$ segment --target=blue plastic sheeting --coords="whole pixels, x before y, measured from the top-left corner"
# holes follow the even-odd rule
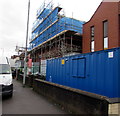
[[[32,48],[31,49],[38,46],[40,44],[54,36],[59,33],[65,30],[69,30],[77,32],[82,34],[82,29],[84,22],[75,20],[73,19],[67,18],[65,17],[61,19],[55,23],[50,27],[51,28],[46,29],[42,34],[40,30],[38,31],[37,29],[39,36],[33,41],[36,41],[36,44],[32,46]],[[32,40],[32,45],[34,43]],[[74,24],[72,24],[73,21]],[[44,27],[45,26],[41,27],[44,28]]]
[[[49,39],[52,37],[53,37],[57,34],[65,30],[69,30],[74,31],[78,33],[82,34],[82,29],[84,22],[82,21],[80,21],[73,19],[65,17],[64,17],[60,19],[59,18],[58,14],[59,10],[59,8],[57,7],[50,13],[52,14],[46,15],[45,15],[47,18],[44,17],[44,19],[40,24],[33,32],[32,34],[35,35],[39,35],[38,37],[34,36],[33,37],[33,41],[31,43],[30,50]],[[39,17],[40,19],[40,16],[41,16],[43,12],[41,14]]]
[[[50,10],[48,9],[44,10],[46,11],[47,10],[48,11],[45,15],[44,11],[39,17],[40,21],[42,19],[43,20],[39,26],[32,32],[36,33],[38,30],[40,34],[40,32],[41,32],[50,25],[56,20],[58,19],[57,15],[58,11],[58,8],[57,8],[53,10],[51,14],[50,15]]]
[[[94,53],[81,54],[73,56],[60,58],[56,59],[48,60],[47,63],[47,69],[46,80],[49,81],[63,85],[68,86],[93,93],[94,93],[109,97],[110,98],[119,98],[120,96],[120,91],[119,87],[120,83],[120,48],[114,48],[116,49],[112,49],[103,51],[94,52]]]
[[[64,17],[60,19],[60,25],[63,27],[60,27],[66,29],[64,30],[69,30],[77,32],[81,34],[82,34],[82,29],[84,22],[83,21],[79,21],[71,18],[65,17]]]
[[[44,8],[44,9],[41,13],[38,18],[40,19],[44,19],[51,11],[51,9]]]
[[[37,13],[37,17],[40,18],[42,16],[44,19],[49,13],[50,12],[52,11],[52,4],[50,2],[49,4],[45,5],[47,4],[43,4],[40,8],[41,9],[38,9]]]

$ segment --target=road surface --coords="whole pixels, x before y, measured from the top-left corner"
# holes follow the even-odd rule
[[[23,88],[21,83],[15,80],[14,81],[14,93],[12,98],[7,98],[3,99],[2,104],[2,113],[5,114],[66,114],[66,112],[61,109],[57,106],[42,96],[41,96],[33,91],[32,89],[27,87]]]

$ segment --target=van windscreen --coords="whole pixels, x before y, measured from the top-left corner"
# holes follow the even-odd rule
[[[0,64],[0,74],[10,74],[11,72],[10,66],[7,64]]]

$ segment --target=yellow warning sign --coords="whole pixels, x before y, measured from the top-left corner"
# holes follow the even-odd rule
[[[65,64],[65,60],[63,60],[65,59],[61,60],[61,64]]]

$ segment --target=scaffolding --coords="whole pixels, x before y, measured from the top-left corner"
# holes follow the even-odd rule
[[[52,7],[54,6],[52,2],[51,2],[46,5],[45,6],[45,2],[42,6],[37,12],[37,18],[33,26],[32,32],[32,36],[30,42],[30,49],[29,53],[30,53],[32,58],[34,62],[38,62],[39,60],[39,58],[44,59],[48,59],[57,57],[61,57],[69,53],[78,52],[80,53],[82,50],[82,26],[84,23],[84,21],[79,21],[75,19],[71,18],[65,17],[64,11],[61,7],[57,6],[58,7]]]

